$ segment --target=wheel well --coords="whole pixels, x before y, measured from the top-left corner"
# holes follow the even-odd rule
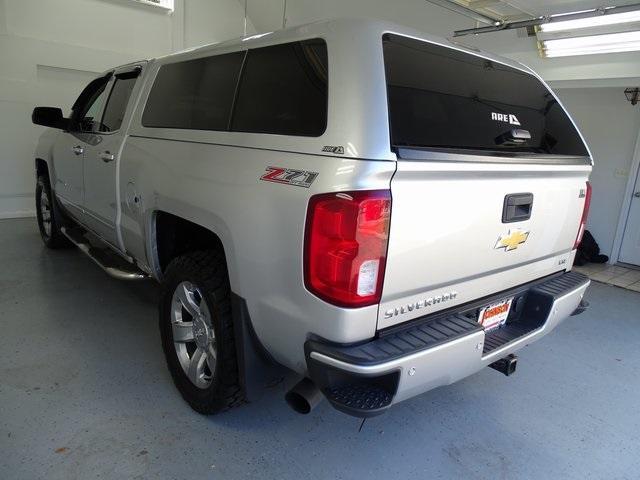
[[[43,176],[49,178],[49,175],[48,166],[45,160],[38,158],[36,158],[35,163],[36,173],[37,177]]]
[[[220,238],[213,232],[199,225],[169,213],[163,212],[157,212],[155,218],[157,254],[161,271],[164,272],[171,261],[175,258],[186,253],[198,250],[203,250],[220,249],[224,254],[224,249]]]

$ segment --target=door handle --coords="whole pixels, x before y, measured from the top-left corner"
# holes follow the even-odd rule
[[[534,197],[532,193],[523,193],[519,194],[510,194],[505,196],[503,204],[502,223],[509,223],[529,220],[531,216]]]
[[[82,146],[78,145],[73,147],[72,146],[72,150],[75,155],[82,155],[84,151],[84,149]]]
[[[640,198],[640,191],[638,191],[634,193],[634,197],[639,198]]]
[[[115,155],[111,153],[108,150],[100,153],[99,152],[99,156],[106,164],[115,160]]]

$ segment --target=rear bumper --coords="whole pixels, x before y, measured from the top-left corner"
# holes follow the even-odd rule
[[[412,322],[406,326],[381,333],[377,338],[362,344],[343,346],[315,340],[306,341],[305,348],[309,375],[335,408],[351,415],[365,417],[382,413],[392,405],[437,387],[453,383],[474,373],[547,334],[577,309],[590,282],[586,276],[573,272],[568,272],[522,286],[442,314],[432,315]],[[498,330],[486,334],[476,321],[478,308],[500,298],[508,298],[514,296],[512,311],[506,325]]]

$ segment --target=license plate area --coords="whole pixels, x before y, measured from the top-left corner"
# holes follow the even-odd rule
[[[485,332],[490,332],[499,328],[505,324],[509,315],[513,301],[513,297],[511,297],[506,299],[490,304],[480,309],[477,320],[480,325],[484,328]]]

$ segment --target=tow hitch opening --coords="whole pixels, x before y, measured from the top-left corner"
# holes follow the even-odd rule
[[[507,376],[512,375],[516,370],[518,359],[517,355],[511,354],[489,365],[488,366],[503,374]]]

